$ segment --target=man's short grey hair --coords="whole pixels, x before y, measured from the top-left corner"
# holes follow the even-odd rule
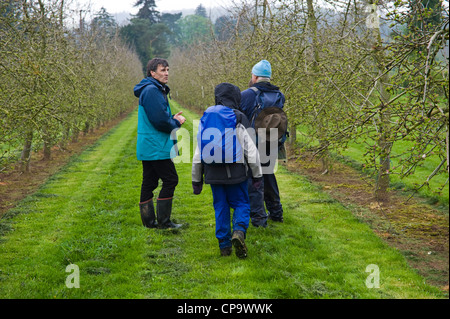
[[[258,80],[257,78],[256,83],[263,82],[270,82],[270,78],[266,77],[258,77]]]

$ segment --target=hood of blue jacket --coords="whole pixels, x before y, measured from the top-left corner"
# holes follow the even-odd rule
[[[168,94],[170,90],[168,86],[166,85],[161,84],[160,82],[155,79],[151,77],[147,77],[143,79],[142,79],[140,83],[134,86],[134,94],[136,97],[140,97],[141,94],[145,87],[152,84],[156,86],[167,94]]]
[[[215,105],[221,105],[229,107],[229,108],[238,109],[241,101],[241,96],[240,89],[236,86],[232,84],[224,82],[220,84],[215,87]]]

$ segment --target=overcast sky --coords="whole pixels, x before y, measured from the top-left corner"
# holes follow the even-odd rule
[[[165,12],[177,10],[188,9],[195,9],[198,5],[202,4],[206,8],[219,6],[226,6],[232,1],[228,0],[156,0],[157,10],[161,12]],[[74,0],[81,4],[86,4],[90,2],[92,6],[92,12],[98,12],[102,6],[111,14],[125,11],[133,14],[137,13],[138,9],[133,6],[136,0]]]

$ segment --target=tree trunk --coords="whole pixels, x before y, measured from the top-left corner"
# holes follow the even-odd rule
[[[24,145],[21,155],[21,159],[20,170],[23,173],[29,172],[30,170],[29,168],[31,155],[31,151],[33,136],[33,132],[34,131],[30,130],[26,133]]]
[[[390,123],[391,117],[390,106],[387,105],[390,99],[390,95],[386,88],[390,80],[388,72],[385,73],[383,48],[379,23],[379,17],[377,11],[377,6],[378,0],[373,0],[368,2],[372,5],[372,11],[371,11],[367,21],[367,25],[372,31],[373,42],[372,45],[372,55],[376,64],[376,69],[375,74],[378,79],[377,85],[380,97],[381,104],[379,112],[380,116],[378,131],[379,136],[377,142],[379,147],[380,165],[378,170],[375,193],[376,199],[380,201],[387,201],[389,198],[389,191],[390,179],[389,175],[390,165],[390,153],[392,148],[391,135],[391,127]]]
[[[86,121],[85,124],[84,131],[83,129],[84,136],[87,136],[89,133],[90,129],[90,125],[89,121]]]
[[[447,122],[447,126],[446,141],[446,149],[447,153],[446,151],[447,161],[447,173],[449,173],[450,164],[449,153],[450,155],[449,148],[449,126]]]
[[[308,16],[308,25],[310,29],[312,40],[312,46],[311,44],[313,58],[312,65],[312,73],[316,75],[319,74],[319,54],[318,47],[317,30],[318,32],[317,21],[314,9],[313,0],[307,0]],[[321,150],[320,155],[322,166],[322,170],[323,174],[329,173],[329,153],[327,144],[326,139],[326,130],[324,122],[322,116],[316,112],[317,121],[318,129],[318,136]],[[312,75],[312,86],[316,80],[316,76]]]
[[[381,119],[380,124],[380,131],[379,136],[378,145],[380,149],[380,165],[378,171],[375,194],[376,199],[380,201],[387,201],[389,198],[389,191],[390,179],[389,175],[390,167],[390,155],[392,144],[389,140],[391,132],[390,131],[390,113],[388,109],[380,110],[380,115]],[[384,87],[384,84],[379,85]]]
[[[72,133],[72,141],[73,143],[77,143],[78,142],[79,134],[80,130],[76,127],[74,127]]]
[[[49,142],[45,141],[44,140],[43,156],[43,160],[46,161],[50,160],[51,158],[51,144]]]
[[[67,126],[64,131],[64,133],[59,145],[60,145],[61,148],[64,149],[66,148],[68,143],[69,143],[70,135],[71,131],[70,126]]]
[[[296,142],[297,138],[297,129],[295,125],[291,125],[290,129],[289,138],[289,144],[292,146],[294,146]]]

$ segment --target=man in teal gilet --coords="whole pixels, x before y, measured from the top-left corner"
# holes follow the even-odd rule
[[[154,58],[147,64],[147,77],[134,87],[134,95],[139,98],[137,147],[136,151],[137,159],[143,162],[143,179],[140,198],[140,212],[143,225],[149,228],[180,228],[181,224],[175,224],[170,220],[172,208],[173,195],[178,182],[178,176],[172,159],[177,156],[175,131],[185,122],[185,118],[179,113],[172,115],[167,95],[171,92],[167,85],[169,72],[168,62],[164,59]],[[156,210],[156,217],[153,200],[153,192],[158,186],[158,179],[162,179],[162,188],[157,199]]]

